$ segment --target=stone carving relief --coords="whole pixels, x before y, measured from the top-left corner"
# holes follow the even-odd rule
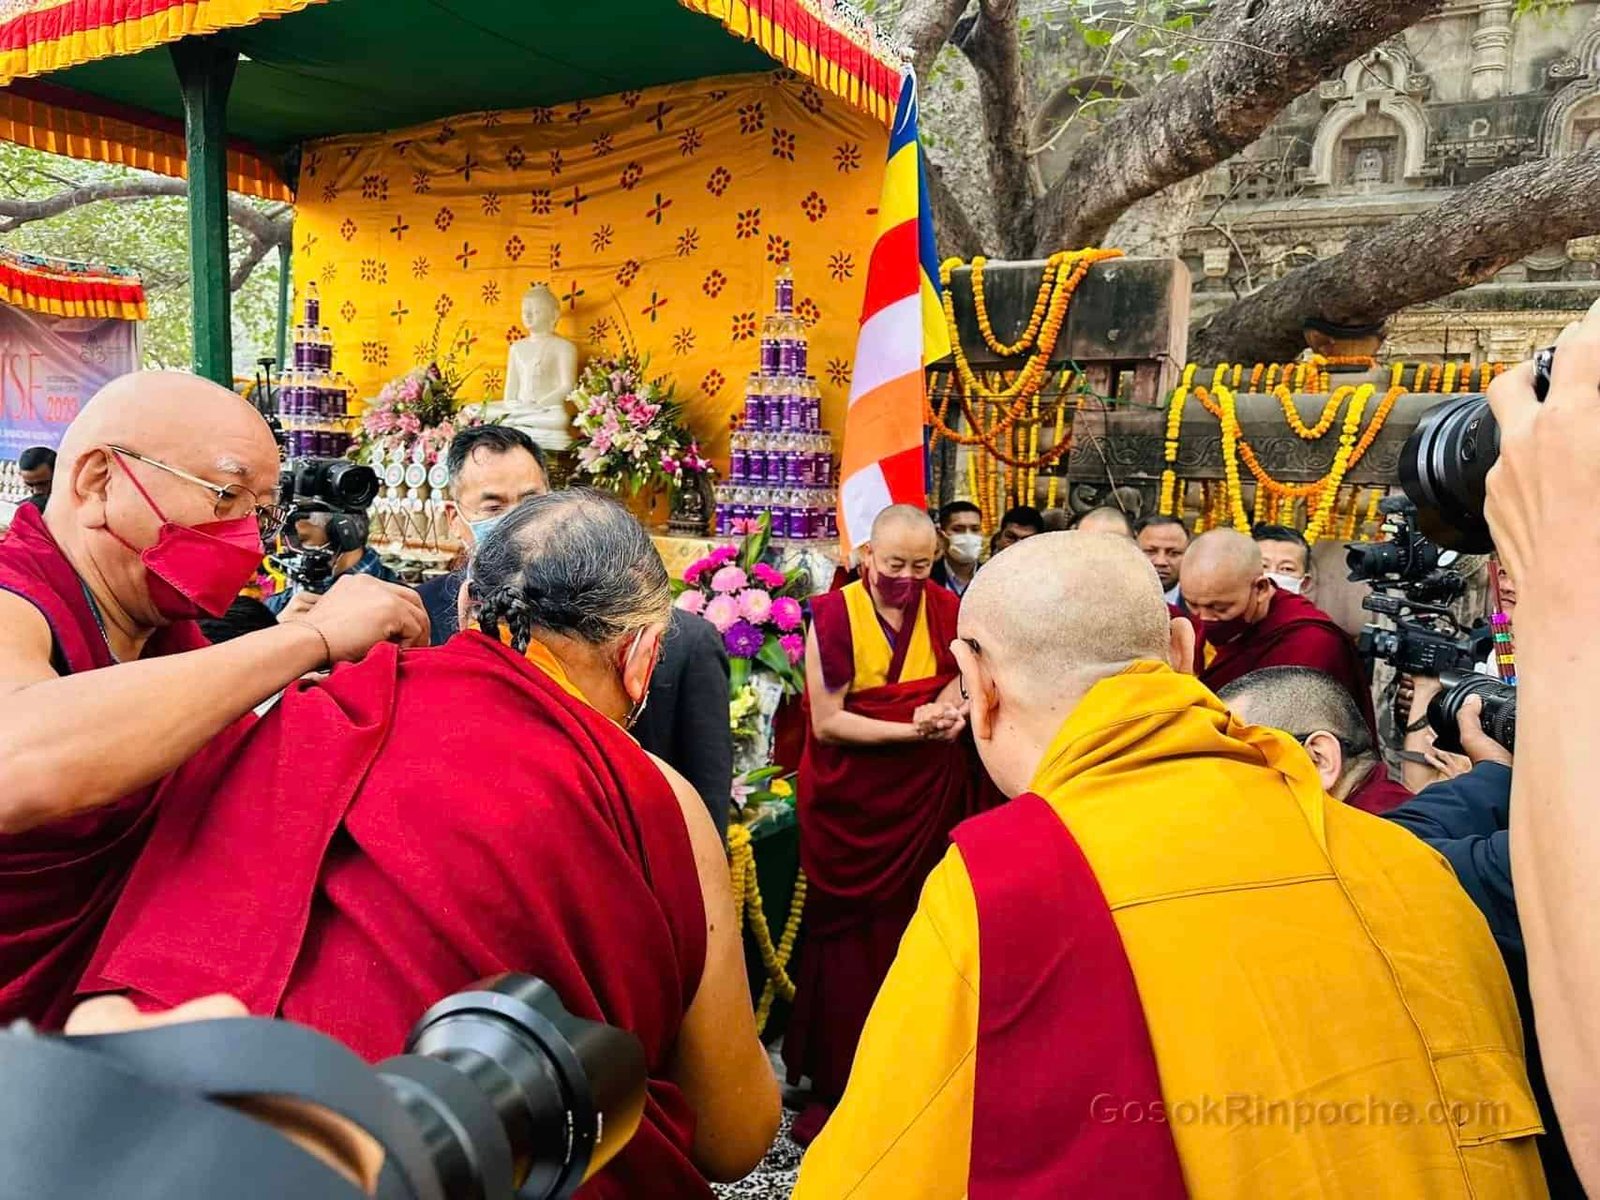
[[[1430,135],[1419,98],[1426,95],[1430,86],[1426,76],[1415,71],[1414,61],[1401,44],[1389,43],[1347,66],[1338,81],[1324,84],[1318,94],[1331,105],[1317,129],[1308,166],[1301,174],[1301,182],[1311,187],[1376,190],[1422,179]]]

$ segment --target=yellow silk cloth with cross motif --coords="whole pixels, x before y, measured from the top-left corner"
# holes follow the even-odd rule
[[[616,351],[623,337],[650,358],[651,372],[671,378],[692,428],[713,457],[725,457],[730,418],[743,409],[746,376],[759,366],[759,339],[781,263],[792,264],[796,310],[810,338],[810,369],[822,388],[824,424],[842,436],[850,369],[873,240],[887,133],[880,124],[789,73],[780,71],[663,86],[546,108],[471,114],[402,131],[325,140],[306,147],[299,184],[293,267],[298,296],[315,280],[335,346],[335,365],[369,398],[389,379],[456,348],[458,364],[473,372],[461,394],[463,403],[502,398],[508,344],[527,335],[520,319],[522,296],[532,283],[545,282],[562,302],[558,333],[578,343],[584,357]]]

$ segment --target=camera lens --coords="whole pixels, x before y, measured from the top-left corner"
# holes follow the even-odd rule
[[[1405,558],[1402,546],[1394,541],[1377,543],[1349,545],[1347,549],[1347,565],[1352,581],[1369,581],[1400,574],[1404,568]]]
[[[627,1144],[644,1113],[646,1065],[642,1044],[632,1034],[568,1014],[550,986],[532,977],[510,974],[483,981],[476,990],[447,997],[421,1018],[407,1043],[410,1053],[379,1064],[378,1071],[421,1130],[447,1197],[496,1197],[515,1194],[522,1200],[554,1200],[569,1196]]]
[[[1516,688],[1490,676],[1457,672],[1445,672],[1440,675],[1441,691],[1429,704],[1427,718],[1435,735],[1437,747],[1451,753],[1462,753],[1458,721],[1462,706],[1473,695],[1481,696],[1483,706],[1479,720],[1485,733],[1508,751],[1514,752],[1516,717]]]
[[[1468,553],[1487,553],[1494,548],[1484,512],[1487,476],[1499,453],[1499,428],[1483,393],[1453,397],[1426,412],[1401,452],[1399,476],[1406,495],[1418,506],[1417,525],[1430,540],[1445,548]]]
[[[352,509],[364,509],[372,503],[379,491],[379,481],[375,472],[366,466],[342,460],[332,460],[326,467],[326,499],[341,506]]]

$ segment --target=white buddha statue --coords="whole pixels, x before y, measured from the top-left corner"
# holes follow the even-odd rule
[[[505,423],[522,430],[547,451],[567,451],[573,443],[566,399],[575,388],[578,376],[578,346],[554,333],[560,314],[559,302],[547,286],[541,283],[530,286],[522,301],[522,319],[530,336],[509,346],[503,403],[493,407],[492,415],[504,417]]]

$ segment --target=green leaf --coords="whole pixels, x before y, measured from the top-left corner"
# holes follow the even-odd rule
[[[776,639],[768,638],[763,644],[756,657],[756,661],[774,672],[787,684],[793,675],[793,670],[781,646]]]
[[[1083,34],[1085,43],[1092,48],[1104,48],[1110,46],[1115,35],[1110,31],[1097,29],[1084,29]]]
[[[748,683],[751,670],[751,660],[739,658],[731,658],[730,663],[730,693],[736,693]]]

